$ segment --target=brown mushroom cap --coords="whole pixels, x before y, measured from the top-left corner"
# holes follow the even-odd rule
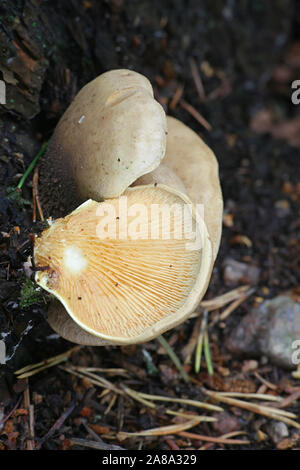
[[[42,205],[48,215],[56,216],[68,213],[81,203],[89,198],[99,201],[112,197],[117,197],[140,176],[152,171],[157,167],[164,156],[166,144],[166,117],[162,107],[154,98],[151,83],[142,75],[130,70],[120,69],[104,73],[83,87],[79,92],[60,120],[51,139],[46,153],[41,160],[39,191]]]
[[[204,218],[211,238],[214,256],[216,258],[220,242],[222,227],[222,222],[223,202],[218,171],[218,163],[213,152],[195,132],[180,121],[168,115],[167,120],[168,130],[166,154],[162,163],[156,170],[138,179],[135,184],[145,184],[148,182],[159,182],[178,189],[178,180],[181,180],[186,193],[194,204],[204,204]],[[165,170],[169,168],[169,173]],[[174,179],[174,173],[177,180]]]
[[[128,344],[148,341],[185,320],[199,303],[205,292],[210,278],[212,267],[212,252],[210,240],[204,221],[196,214],[188,197],[177,191],[162,185],[130,187],[123,196],[100,203],[91,200],[87,201],[65,218],[57,220],[35,240],[34,259],[36,266],[43,268],[36,273],[35,279],[38,284],[59,299],[72,319],[85,331],[111,344]],[[184,232],[184,222],[183,215],[184,206],[192,216],[192,229],[201,237],[201,244],[191,249],[190,231]],[[161,208],[173,208],[170,214],[170,224],[165,224],[165,217],[153,218],[151,210],[154,205]],[[120,237],[124,220],[120,206],[126,199],[128,227],[138,230]],[[108,226],[117,228],[117,237],[111,232],[99,232],[99,214],[103,216],[104,212]],[[56,331],[62,332],[67,326],[61,316],[56,322]],[[149,213],[155,232],[150,231]],[[86,342],[80,338],[77,342]],[[52,323],[54,317],[51,313]]]

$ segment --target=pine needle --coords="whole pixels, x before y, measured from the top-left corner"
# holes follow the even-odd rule
[[[168,397],[157,395],[152,395],[140,392],[138,392],[140,397],[145,398],[149,400],[156,401],[163,401],[184,404],[213,411],[223,411],[223,408],[220,407],[212,404],[195,400],[180,398]]]
[[[28,365],[14,372],[17,376],[17,379],[23,379],[34,375],[50,367],[52,367],[64,361],[66,361],[73,352],[79,350],[82,346],[77,346],[57,356],[55,356],[47,359],[38,363]]]
[[[184,423],[159,427],[143,431],[130,433],[131,432],[120,432],[116,435],[118,439],[123,440],[129,437],[137,436],[135,437],[144,436],[160,436],[167,435],[176,434],[180,432],[191,428],[199,424],[199,419],[192,418],[194,419],[189,420]]]
[[[211,131],[212,130],[212,126],[192,105],[188,103],[184,100],[181,100],[180,103],[181,107],[185,109],[188,113],[192,115],[196,121],[202,125],[207,131]]]
[[[233,433],[226,435],[228,434],[218,437],[208,436],[187,432],[184,431],[179,433],[180,436],[185,437],[191,439],[222,444],[239,445],[245,445],[250,444],[250,441],[246,440],[242,440],[232,439],[227,436],[231,436],[240,434],[244,434],[242,433]]]
[[[166,414],[183,417],[189,419],[192,417],[199,420],[199,422],[213,422],[217,421],[217,418],[210,416],[201,416],[193,415],[185,413],[167,409],[166,412]]]
[[[282,398],[278,396],[270,395],[266,394],[254,393],[232,392],[218,392],[219,395],[230,397],[241,398],[250,398],[268,401],[274,401],[281,402]]]
[[[264,406],[232,398],[223,395],[219,393],[206,390],[203,389],[204,393],[216,400],[234,406],[262,415],[275,420],[281,421],[288,425],[292,426],[300,430],[300,423],[297,422],[289,418],[298,418],[294,413],[287,412],[283,410],[276,408]],[[281,412],[284,411],[284,413]]]
[[[223,307],[233,301],[242,297],[251,295],[255,290],[248,285],[246,285],[233,289],[226,293],[209,300],[205,300],[200,303],[200,307],[209,311],[213,311]],[[198,317],[201,312],[201,310],[193,313],[190,318]]]
[[[59,366],[59,368],[73,375],[77,376],[81,378],[88,378],[91,383],[105,389],[109,389],[109,390],[119,394],[123,394],[124,392],[115,386],[113,383],[102,377],[97,375],[90,372],[80,372],[71,366]]]

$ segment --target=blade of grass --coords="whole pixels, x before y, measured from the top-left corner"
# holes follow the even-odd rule
[[[48,145],[48,142],[45,142],[30,164],[22,177],[19,182],[17,186],[17,189],[22,189],[23,186],[28,176],[35,167],[39,159],[45,152]]]
[[[162,335],[157,338],[157,339],[161,345],[166,351],[169,356],[178,370],[181,376],[186,383],[189,383],[189,377],[185,371],[178,357],[172,348],[163,336]]]
[[[203,334],[204,333],[200,332],[199,337],[197,342],[195,358],[195,373],[197,373],[197,375],[200,371],[202,355],[203,343]]]
[[[94,373],[92,372],[106,373],[109,375],[114,376],[119,375],[117,376],[122,376],[126,378],[128,378],[129,375],[127,370],[126,369],[116,368],[104,368],[92,367],[72,366],[74,370],[78,370],[80,372],[87,372]]]
[[[207,326],[208,312],[209,311],[205,309],[203,312],[199,336],[197,343],[195,357],[195,364],[194,369],[195,367],[195,372],[198,373],[200,372],[201,362],[202,357],[203,341],[204,336]]]
[[[212,375],[214,374],[212,362],[211,357],[209,342],[207,329],[204,334],[204,354],[206,362],[209,375],[213,376]]]
[[[300,423],[296,422],[288,417],[298,417],[292,413],[286,412],[283,415],[282,410],[278,410],[277,408],[268,407],[236,399],[221,395],[218,393],[210,391],[203,389],[204,393],[216,400],[234,406],[268,417],[268,418],[284,422],[284,423],[294,427],[300,430]]]

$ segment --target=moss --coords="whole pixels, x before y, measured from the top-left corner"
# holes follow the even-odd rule
[[[22,209],[24,205],[28,205],[32,204],[27,200],[22,197],[22,195],[21,190],[20,190],[16,187],[7,187],[6,190],[6,196],[9,202],[18,206],[19,209]]]
[[[27,308],[34,304],[47,303],[49,295],[36,284],[32,280],[26,279],[20,291],[19,304],[22,309]]]

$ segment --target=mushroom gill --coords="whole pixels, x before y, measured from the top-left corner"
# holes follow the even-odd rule
[[[148,341],[180,323],[190,315],[205,293],[212,269],[212,249],[205,223],[195,211],[188,197],[177,191],[162,185],[149,185],[130,188],[120,197],[98,203],[90,199],[64,218],[58,219],[35,240],[34,261],[37,268],[35,279],[39,285],[54,295],[61,302],[72,319],[87,332],[112,344],[127,344]]]

